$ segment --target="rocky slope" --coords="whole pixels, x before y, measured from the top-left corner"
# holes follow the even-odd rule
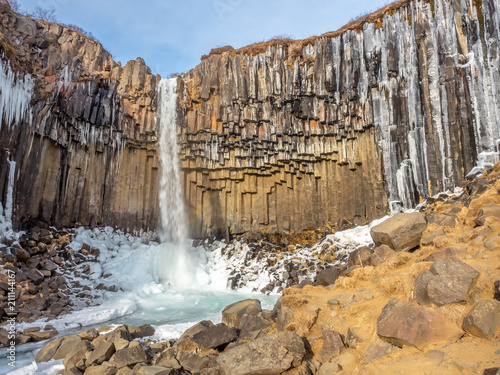
[[[60,337],[47,344],[37,355],[38,362],[64,358],[65,369],[62,374],[186,374],[223,375],[278,374],[297,375],[320,374],[497,374],[500,368],[500,279],[498,274],[500,253],[500,163],[492,172],[469,183],[461,197],[441,198],[427,204],[421,212],[396,215],[371,229],[377,248],[360,248],[350,254],[347,271],[331,267],[329,281],[324,277],[314,285],[286,289],[272,311],[262,310],[258,300],[245,300],[226,307],[222,313],[222,324],[202,321],[189,329],[177,340],[154,342],[146,338],[155,331],[149,326],[134,327],[121,326],[110,332],[108,327],[83,332],[79,335]]]

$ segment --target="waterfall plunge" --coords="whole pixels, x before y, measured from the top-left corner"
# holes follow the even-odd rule
[[[178,156],[176,123],[177,89],[177,79],[162,79],[158,85],[158,117],[160,137],[160,154],[161,170],[159,196],[161,224],[160,229],[160,237],[163,249],[158,264],[158,275],[160,279],[167,287],[177,289],[186,289],[194,287],[193,270],[186,244],[187,234],[182,190],[180,180],[180,172]]]

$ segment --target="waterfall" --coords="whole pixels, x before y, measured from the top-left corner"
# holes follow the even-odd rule
[[[160,237],[163,249],[160,256],[158,274],[160,280],[168,287],[176,289],[184,289],[194,286],[191,275],[193,270],[187,249],[186,241],[187,235],[182,189],[180,181],[180,172],[178,156],[176,120],[177,96],[177,79],[162,79],[158,85],[158,117],[161,172],[159,193],[160,215]]]
[[[9,172],[7,184],[7,197],[6,195],[5,209],[0,201],[0,243],[12,240],[15,236],[12,225],[13,203],[13,197],[16,163],[15,161],[8,160],[9,166]],[[8,159],[11,154],[8,153]]]

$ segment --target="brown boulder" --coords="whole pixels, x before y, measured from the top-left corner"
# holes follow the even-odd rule
[[[75,349],[82,340],[81,338],[75,335],[59,337],[47,343],[38,353],[35,358],[36,363],[47,362],[51,360],[63,359],[71,352]]]
[[[261,338],[238,346],[224,352],[218,356],[216,361],[219,366],[220,375],[242,375],[259,374],[276,375],[300,365],[305,355],[306,351],[303,340],[296,333],[288,331],[284,331]]]
[[[178,374],[175,370],[168,368],[157,366],[149,366],[139,365],[134,368],[134,375],[169,375]]]
[[[115,347],[113,343],[104,341],[96,346],[94,350],[91,354],[87,359],[87,366],[97,365],[101,365],[104,361],[108,361],[111,357],[115,351]]]
[[[99,335],[99,334],[95,328],[91,328],[91,329],[86,330],[78,334],[78,336],[86,340],[92,341],[98,337]]]
[[[118,370],[116,367],[110,366],[104,366],[100,365],[98,366],[94,366],[90,367],[85,370],[84,375],[116,375]]]
[[[323,346],[320,351],[319,354],[322,363],[329,362],[333,357],[337,356],[345,350],[345,348],[342,337],[339,332],[330,330],[322,330],[323,342]]]
[[[139,363],[145,363],[148,361],[148,357],[140,345],[138,345],[131,348],[127,348],[118,350],[112,358],[110,364],[114,365],[119,369],[126,366],[131,366],[135,365]]]
[[[469,334],[488,340],[494,340],[497,329],[500,325],[500,302],[493,300],[481,300],[474,306],[464,319],[462,327]]]
[[[409,345],[422,350],[428,345],[442,342],[447,343],[454,342],[463,335],[463,332],[457,327],[451,323],[442,315],[434,311],[415,305],[405,302],[396,298],[391,298],[384,308],[377,321],[377,334],[386,341],[398,346]]]
[[[274,323],[270,319],[266,319],[260,315],[258,316],[248,315],[243,318],[243,322],[239,336],[240,339],[255,339],[264,335],[268,333]]]
[[[341,276],[342,276],[343,272],[341,268],[334,266],[321,271],[317,274],[316,279],[316,285],[325,286],[333,285],[337,279]]]
[[[66,370],[75,367],[80,370],[84,370],[86,365],[86,359],[91,353],[93,349],[92,345],[87,340],[81,340],[78,344],[65,358],[63,361]]]
[[[369,261],[370,257],[373,253],[373,250],[366,246],[364,246],[353,251],[349,254],[348,263],[348,268],[355,266],[359,266],[363,267],[369,265]]]
[[[364,355],[365,361],[364,359],[364,364],[369,364],[391,354],[392,350],[392,345],[388,343],[377,343],[370,345],[365,352]]]
[[[434,252],[424,259],[423,258],[422,262],[435,262],[452,256],[456,257],[464,254],[465,253],[465,249],[458,247],[454,246],[452,247],[448,247],[443,250]]]
[[[388,246],[383,244],[375,248],[369,258],[368,261],[369,264],[375,267],[383,263],[390,258],[396,255],[396,252]]]
[[[396,251],[408,251],[418,246],[423,233],[427,227],[427,223],[423,214],[418,212],[412,213],[399,213],[372,228],[370,232],[373,240],[377,246],[385,244]]]
[[[347,332],[346,339],[346,345],[350,348],[357,348],[358,344],[362,342],[363,342],[363,338],[358,331],[359,330],[355,327],[350,327]]]
[[[490,202],[481,209],[478,215],[474,221],[477,225],[481,226],[485,224],[486,219],[491,218],[493,218],[497,220],[500,220],[500,205],[497,204],[493,202]]]
[[[30,335],[32,339],[37,342],[46,340],[50,339],[54,337],[59,333],[58,331],[54,329],[54,330],[39,332],[41,331],[35,332],[29,332],[29,337]]]
[[[247,314],[257,316],[262,310],[260,301],[256,299],[248,299],[246,300],[240,301],[232,304],[224,308],[222,312],[222,323],[226,324],[228,327],[240,329],[241,325],[241,319]]]
[[[429,271],[433,273],[434,277],[430,279],[427,285],[427,292],[430,300],[435,304],[439,306],[451,303],[460,303],[466,301],[471,290],[480,275],[478,271],[454,257],[449,257],[436,262],[430,267]]]
[[[173,348],[170,348],[166,349],[162,352],[155,355],[153,362],[154,365],[175,369],[181,369],[181,367],[178,361],[176,360],[175,355],[175,351]]]
[[[155,332],[154,328],[150,325],[148,324],[144,324],[140,326],[127,326],[127,329],[130,335],[130,337],[133,341],[133,339],[142,338],[154,335]]]
[[[185,351],[179,351],[176,357],[178,361],[184,370],[190,371],[192,373],[196,373],[206,368],[210,367],[209,365],[210,361],[213,357],[213,355],[195,352]]]
[[[229,343],[237,338],[237,335],[235,331],[224,324],[220,323],[213,326],[208,327],[205,329],[196,333],[192,336],[192,340],[201,347],[207,349],[214,349]]]
[[[176,348],[178,347],[185,341],[189,338],[190,339],[196,334],[204,331],[208,328],[209,328],[215,325],[210,321],[201,321],[193,326],[186,330],[175,343],[174,345]]]
[[[20,262],[25,262],[30,259],[31,256],[29,252],[21,248],[17,248],[13,251],[15,251],[15,256],[17,261]]]

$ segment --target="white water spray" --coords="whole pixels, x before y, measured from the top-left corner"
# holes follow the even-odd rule
[[[15,161],[8,160],[9,166],[9,172],[7,184],[7,197],[6,195],[5,209],[0,201],[0,244],[7,240],[11,240],[15,238],[15,233],[13,230],[12,222],[13,206],[13,198],[14,184],[16,165]],[[8,153],[8,158],[10,155]]]
[[[180,172],[178,156],[176,122],[177,92],[177,79],[162,79],[158,85],[158,117],[160,137],[160,153],[161,171],[159,197],[161,222],[160,237],[164,250],[160,254],[158,275],[161,281],[169,287],[176,289],[186,289],[194,286],[191,275],[193,271],[186,245],[187,234],[182,189],[180,181]]]

